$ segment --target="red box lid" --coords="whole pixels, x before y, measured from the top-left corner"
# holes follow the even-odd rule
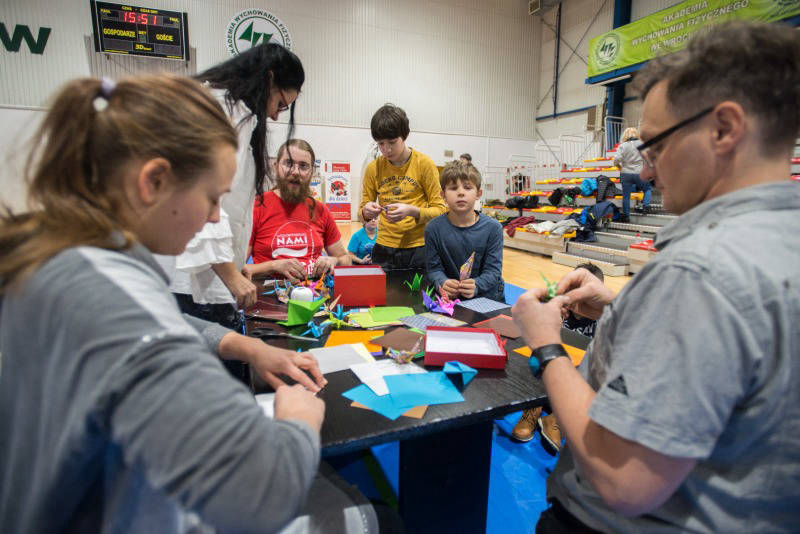
[[[457,361],[473,367],[503,369],[507,361],[507,354],[500,338],[494,330],[486,328],[456,327],[437,327],[431,326],[426,329],[424,364],[429,365],[443,365],[448,361]]]
[[[386,304],[386,274],[379,265],[359,265],[357,266],[335,266],[334,271],[334,298],[340,297],[340,303],[344,306],[381,306]]]

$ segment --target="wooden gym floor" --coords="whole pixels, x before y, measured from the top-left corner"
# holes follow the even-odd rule
[[[552,281],[556,281],[574,268],[553,263],[550,257],[506,247],[504,247],[503,262],[503,277],[506,282],[526,289],[545,286],[539,272]],[[338,227],[342,235],[343,244],[347,247],[351,235],[361,228],[361,224],[357,222],[337,222]],[[630,279],[630,276],[614,277],[606,276],[604,281],[605,285],[614,291],[619,292]]]

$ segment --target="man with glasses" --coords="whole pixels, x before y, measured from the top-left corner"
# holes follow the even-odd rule
[[[796,484],[800,476],[800,288],[800,184],[790,181],[790,159],[800,127],[800,39],[796,30],[781,25],[737,22],[716,26],[693,39],[684,51],[652,61],[641,70],[634,81],[644,99],[640,149],[645,163],[641,176],[661,190],[665,208],[682,216],[656,236],[659,253],[617,296],[582,269],[566,275],[559,283],[558,296],[543,304],[546,290],[532,290],[521,298],[512,312],[533,352],[531,362],[543,381],[567,444],[547,485],[552,507],[542,514],[536,532],[577,531],[623,531],[764,532],[795,531],[800,521]],[[598,320],[594,341],[577,371],[560,344],[561,312],[567,309]]]
[[[255,202],[253,229],[250,245],[254,263],[245,265],[243,272],[249,278],[278,277],[295,282],[308,276],[320,277],[332,271],[335,265],[350,265],[351,261],[342,242],[340,233],[325,203],[317,202],[312,196],[310,186],[315,164],[315,155],[310,144],[301,139],[292,139],[280,147],[274,166],[276,182],[274,190],[266,193]]]

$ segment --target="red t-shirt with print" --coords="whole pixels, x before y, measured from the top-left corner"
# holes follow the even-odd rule
[[[322,255],[323,249],[341,240],[341,235],[327,207],[319,201],[315,201],[313,221],[310,216],[311,208],[311,200],[307,199],[304,203],[290,204],[283,201],[273,190],[264,194],[264,204],[257,197],[254,208],[253,230],[250,242],[254,262],[259,263],[281,259],[295,258],[306,266],[306,270],[310,274],[316,259]]]

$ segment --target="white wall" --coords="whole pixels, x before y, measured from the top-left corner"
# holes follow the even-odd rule
[[[16,210],[22,208],[25,204],[25,183],[22,177],[24,171],[26,155],[28,151],[27,141],[38,126],[39,122],[44,116],[44,112],[30,109],[0,109],[0,149],[0,201]]]
[[[368,123],[375,109],[389,100],[406,109],[411,121],[410,145],[430,155],[439,165],[445,162],[444,150],[471,153],[477,166],[506,165],[511,154],[533,154],[536,77],[539,38],[535,17],[528,16],[526,0],[328,0],[161,0],[144,5],[187,12],[192,60],[187,64],[175,61],[96,54],[91,45],[91,14],[87,0],[2,0],[0,19],[12,32],[15,24],[27,24],[35,34],[42,25],[53,29],[43,55],[32,55],[25,44],[15,54],[0,47],[0,114],[0,162],[24,151],[19,142],[23,135],[15,128],[36,120],[51,93],[64,82],[77,76],[108,75],[112,77],[161,68],[193,73],[229,57],[224,42],[227,23],[239,10],[259,6],[282,19],[291,32],[294,51],[303,59],[307,80],[297,104],[298,135],[307,136],[322,159],[346,159],[359,170],[370,141]],[[19,208],[22,188],[20,166],[3,164],[0,168],[0,199]],[[282,137],[276,124],[274,138]]]

